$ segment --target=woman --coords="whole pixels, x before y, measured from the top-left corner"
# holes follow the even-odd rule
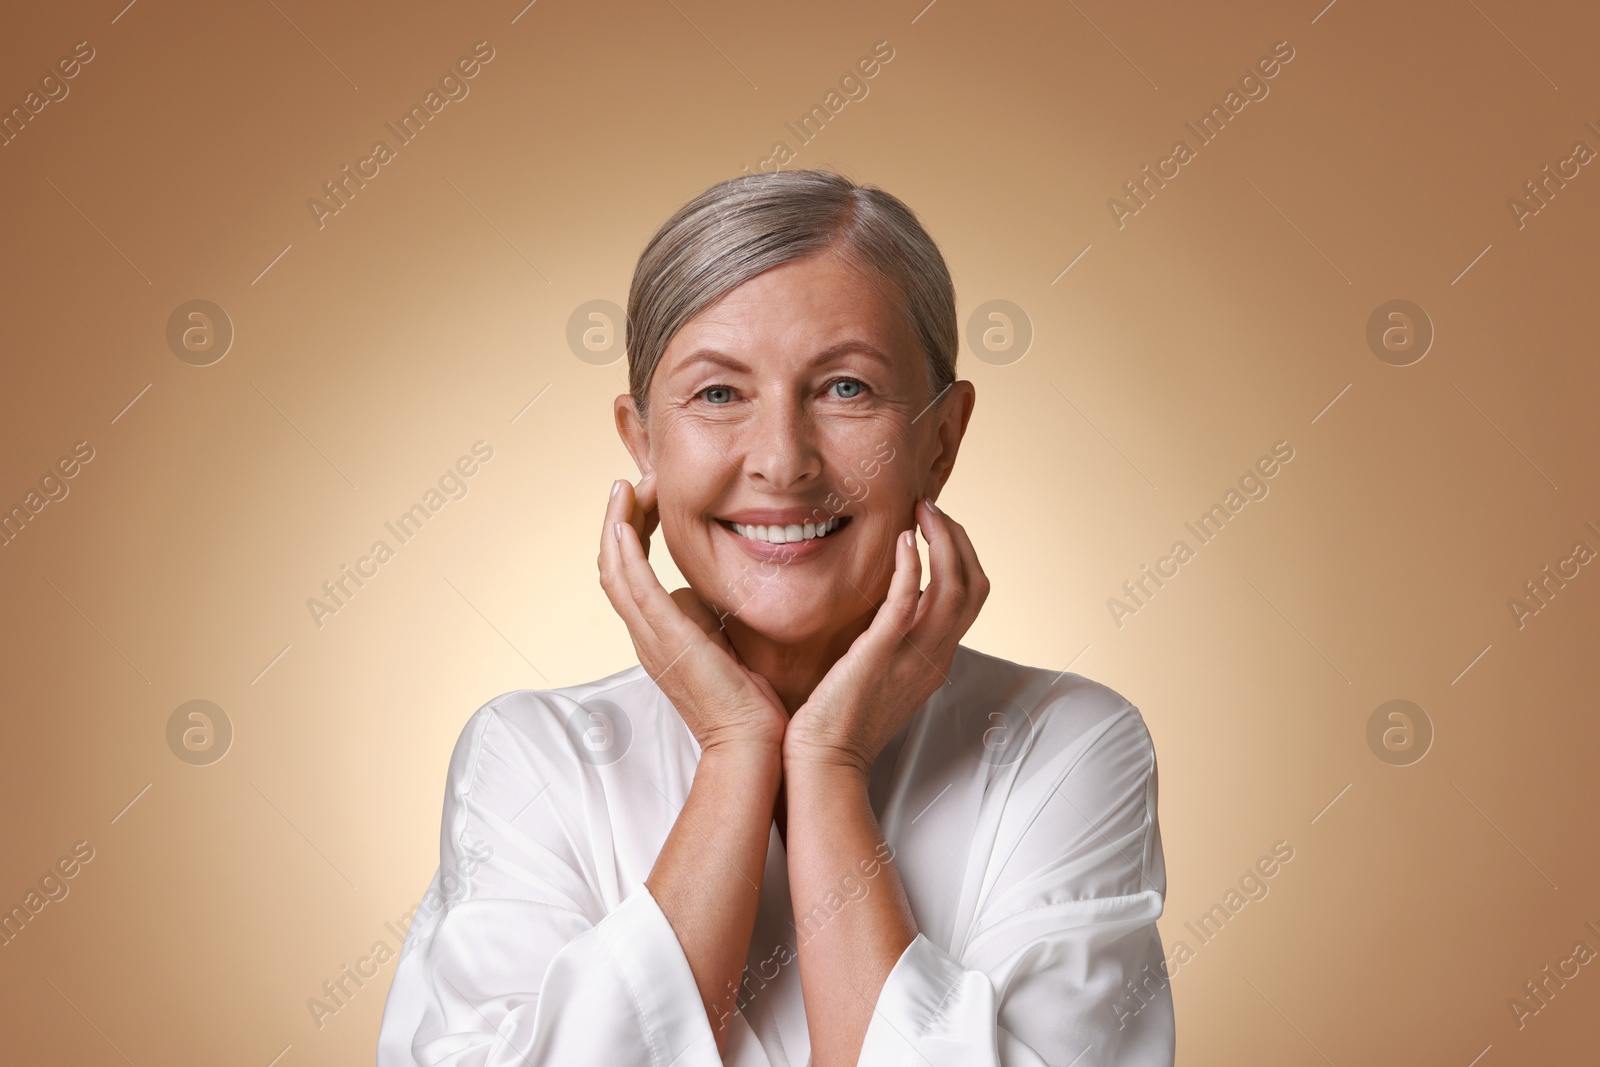
[[[957,333],[953,286],[941,254],[910,211],[890,194],[824,171],[791,171],[725,180],[682,207],[657,233],[639,259],[628,302],[629,392],[615,399],[615,420],[642,478],[613,485],[599,547],[600,582],[633,639],[640,665],[587,684],[501,695],[470,718],[450,762],[438,873],[408,933],[386,1005],[378,1051],[379,1066],[420,1065],[956,1065],[1171,1065],[1174,1022],[1157,926],[1165,890],[1153,747],[1138,710],[1111,689],[1076,675],[1023,666],[960,646],[990,587],[964,529],[932,503],[950,475],[975,399],[971,382],[954,380]],[[646,558],[656,526],[689,585],[668,595]],[[923,590],[914,527],[928,543],[929,585]]]

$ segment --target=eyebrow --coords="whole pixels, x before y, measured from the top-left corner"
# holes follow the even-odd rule
[[[848,338],[835,343],[820,351],[809,363],[808,367],[813,368],[829,363],[847,354],[859,353],[877,361],[887,367],[892,367],[892,360],[874,345],[857,338]],[[732,356],[712,348],[700,348],[683,359],[673,371],[675,375],[701,362],[723,367],[736,372],[751,373],[751,367]]]

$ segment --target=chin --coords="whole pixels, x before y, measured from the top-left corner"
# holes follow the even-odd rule
[[[833,622],[831,616],[820,611],[818,599],[766,596],[758,593],[740,602],[724,605],[723,609],[731,612],[730,619],[736,619],[745,627],[778,644],[801,644],[830,629]]]

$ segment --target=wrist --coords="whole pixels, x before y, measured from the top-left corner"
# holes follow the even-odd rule
[[[791,782],[816,782],[837,785],[866,785],[870,779],[871,761],[863,758],[861,754],[833,748],[806,748],[802,749],[786,749],[783,754],[782,767],[785,778]]]
[[[701,747],[700,766],[709,766],[722,771],[770,776],[776,779],[783,767],[781,742],[746,736],[731,736],[707,741]]]

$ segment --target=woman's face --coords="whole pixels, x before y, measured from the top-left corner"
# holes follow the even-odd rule
[[[627,393],[615,401],[619,430],[643,473],[654,471],[661,528],[671,556],[700,599],[776,642],[795,643],[836,632],[870,612],[886,593],[893,570],[895,537],[914,525],[913,506],[924,495],[936,498],[953,464],[974,398],[971,383],[958,382],[933,406],[920,345],[884,287],[833,254],[825,251],[772,268],[744,283],[681,328],[670,342],[651,380],[647,420],[641,425]]]

